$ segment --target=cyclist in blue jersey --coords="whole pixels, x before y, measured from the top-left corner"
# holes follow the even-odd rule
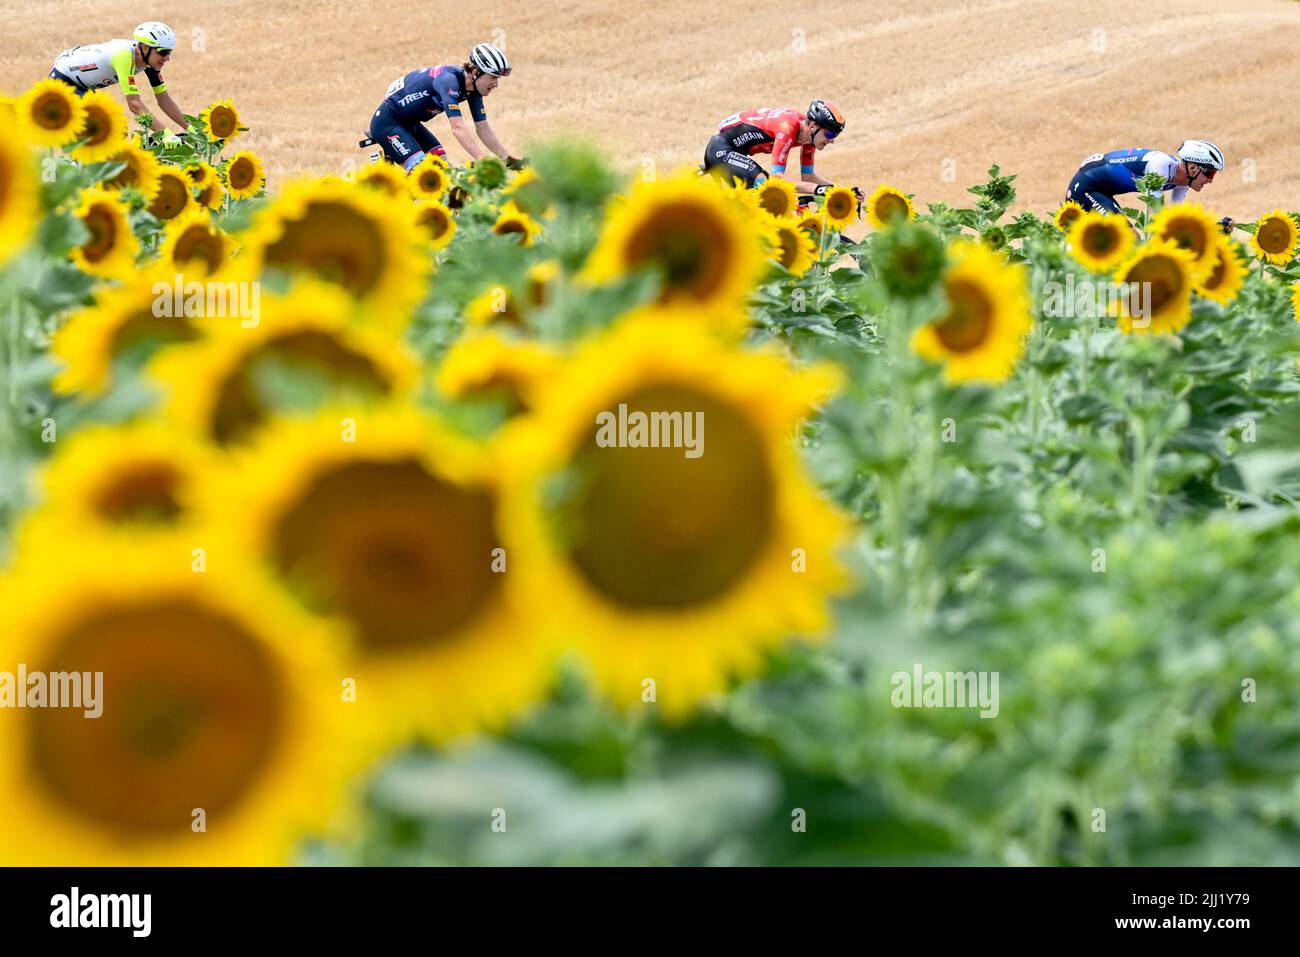
[[[482,100],[496,88],[501,78],[510,75],[511,67],[504,53],[493,44],[475,45],[466,62],[459,66],[443,65],[411,72],[391,83],[384,100],[374,114],[370,126],[370,138],[381,145],[387,158],[409,172],[429,153],[445,157],[445,148],[423,124],[442,112],[446,114],[456,139],[472,158],[478,159],[490,152],[502,157],[511,168],[522,168],[523,161],[513,156],[499,140],[488,121]],[[465,127],[461,112],[462,104],[468,107],[480,145]]]
[[[1171,191],[1171,202],[1183,202],[1189,188],[1199,192],[1225,167],[1223,153],[1212,143],[1201,140],[1186,140],[1175,155],[1144,148],[1119,150],[1090,156],[1076,173],[1068,188],[1067,199],[1078,202],[1085,210],[1119,214],[1120,207],[1113,197],[1138,190],[1137,181],[1147,173],[1158,173],[1166,179],[1162,191]]]

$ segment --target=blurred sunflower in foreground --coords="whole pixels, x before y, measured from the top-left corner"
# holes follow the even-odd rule
[[[130,540],[79,534],[76,550],[55,539],[33,545],[0,583],[0,662],[21,662],[32,672],[102,675],[102,685],[84,689],[100,708],[53,707],[0,710],[0,785],[7,805],[0,819],[0,863],[8,865],[128,865],[281,864],[301,838],[327,830],[346,795],[345,763],[350,732],[338,709],[339,645],[327,626],[298,612],[214,538],[179,535]]]
[[[743,311],[744,299],[762,273],[764,257],[760,232],[748,218],[723,196],[718,185],[710,178],[689,174],[638,184],[628,196],[611,204],[599,239],[584,268],[582,278],[595,283],[606,283],[641,269],[653,270],[661,280],[660,305],[686,308],[701,321],[735,329],[747,321]]]
[[[847,530],[843,517],[808,483],[791,443],[799,422],[833,391],[838,379],[822,365],[795,369],[779,353],[746,351],[719,342],[696,324],[652,311],[582,345],[568,367],[541,387],[530,428],[513,433],[506,473],[512,484],[506,521],[517,557],[515,568],[529,585],[533,609],[544,609],[553,628],[584,651],[597,681],[621,708],[644,701],[646,679],[654,680],[657,703],[669,717],[682,717],[705,696],[724,690],[730,677],[756,673],[766,652],[794,635],[817,636],[829,625],[827,599],[847,581],[834,553]],[[632,440],[620,431],[631,416],[675,428],[676,444]]]
[[[441,742],[483,729],[496,729],[543,695],[550,680],[549,660],[535,625],[538,615],[519,601],[514,551],[505,547],[501,518],[500,475],[490,449],[458,436],[411,406],[395,405],[360,408],[338,405],[306,418],[280,421],[205,487],[208,514],[219,526],[238,529],[244,547],[290,588],[306,607],[344,623],[351,640],[348,673],[356,678],[357,701],[346,709],[377,749],[402,745],[416,732]]]

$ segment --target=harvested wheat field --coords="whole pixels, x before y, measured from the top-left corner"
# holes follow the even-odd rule
[[[1300,172],[1290,164],[1300,124],[1287,96],[1300,67],[1300,5],[1289,0],[1191,0],[1163,9],[1114,0],[1093,2],[1085,14],[1056,0],[824,0],[813,8],[761,0],[732,9],[669,0],[645,8],[601,3],[510,2],[466,15],[456,3],[397,0],[381,5],[325,0],[258,3],[251,0],[181,0],[124,7],[79,0],[27,3],[4,0],[0,6],[6,29],[0,92],[17,93],[47,72],[56,53],[68,46],[128,35],[136,19],[163,18],[201,50],[180,46],[166,77],[182,109],[195,114],[215,99],[232,97],[253,131],[246,144],[268,160],[272,184],[295,171],[330,172],[366,158],[355,144],[389,83],[404,71],[439,62],[458,62],[473,42],[490,39],[505,45],[516,70],[487,103],[495,125],[508,146],[556,136],[586,136],[604,146],[620,166],[694,163],[719,119],[739,109],[783,104],[802,108],[814,95],[836,100],[850,119],[845,136],[822,157],[823,173],[865,187],[891,181],[926,201],[955,201],[994,162],[1017,174],[1022,204],[1041,209],[1055,205],[1077,163],[1092,152],[1137,145],[1173,150],[1184,137],[1212,138],[1228,155],[1229,169],[1202,197],[1217,210],[1241,219],[1256,216],[1264,205],[1300,206]],[[446,142],[452,139],[441,117],[431,127]]]

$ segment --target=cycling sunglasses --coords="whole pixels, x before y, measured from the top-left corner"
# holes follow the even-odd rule
[[[172,54],[173,50],[169,48],[161,48],[155,47],[154,50],[159,54],[164,57],[168,57]]]
[[[818,129],[824,136],[827,141],[833,141],[838,137],[839,133],[834,131],[829,130],[823,127],[818,127]]]

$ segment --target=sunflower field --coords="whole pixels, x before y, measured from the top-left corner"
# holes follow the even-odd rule
[[[234,102],[213,103],[180,139],[134,129],[112,99],[44,81],[0,108],[0,864],[1300,864],[1300,224],[1281,208],[1225,234],[1213,213],[1142,192],[1128,224],[1074,208],[1013,214],[1014,178],[993,167],[960,209],[882,185],[863,203],[845,186],[806,212],[783,182],[743,191],[685,170],[624,181],[587,145],[546,145],[519,174],[491,158],[457,169],[430,157],[408,176],[386,163],[268,186]],[[35,675],[102,675],[101,715],[33,697]],[[952,700],[929,674],[969,676],[981,700]]]

